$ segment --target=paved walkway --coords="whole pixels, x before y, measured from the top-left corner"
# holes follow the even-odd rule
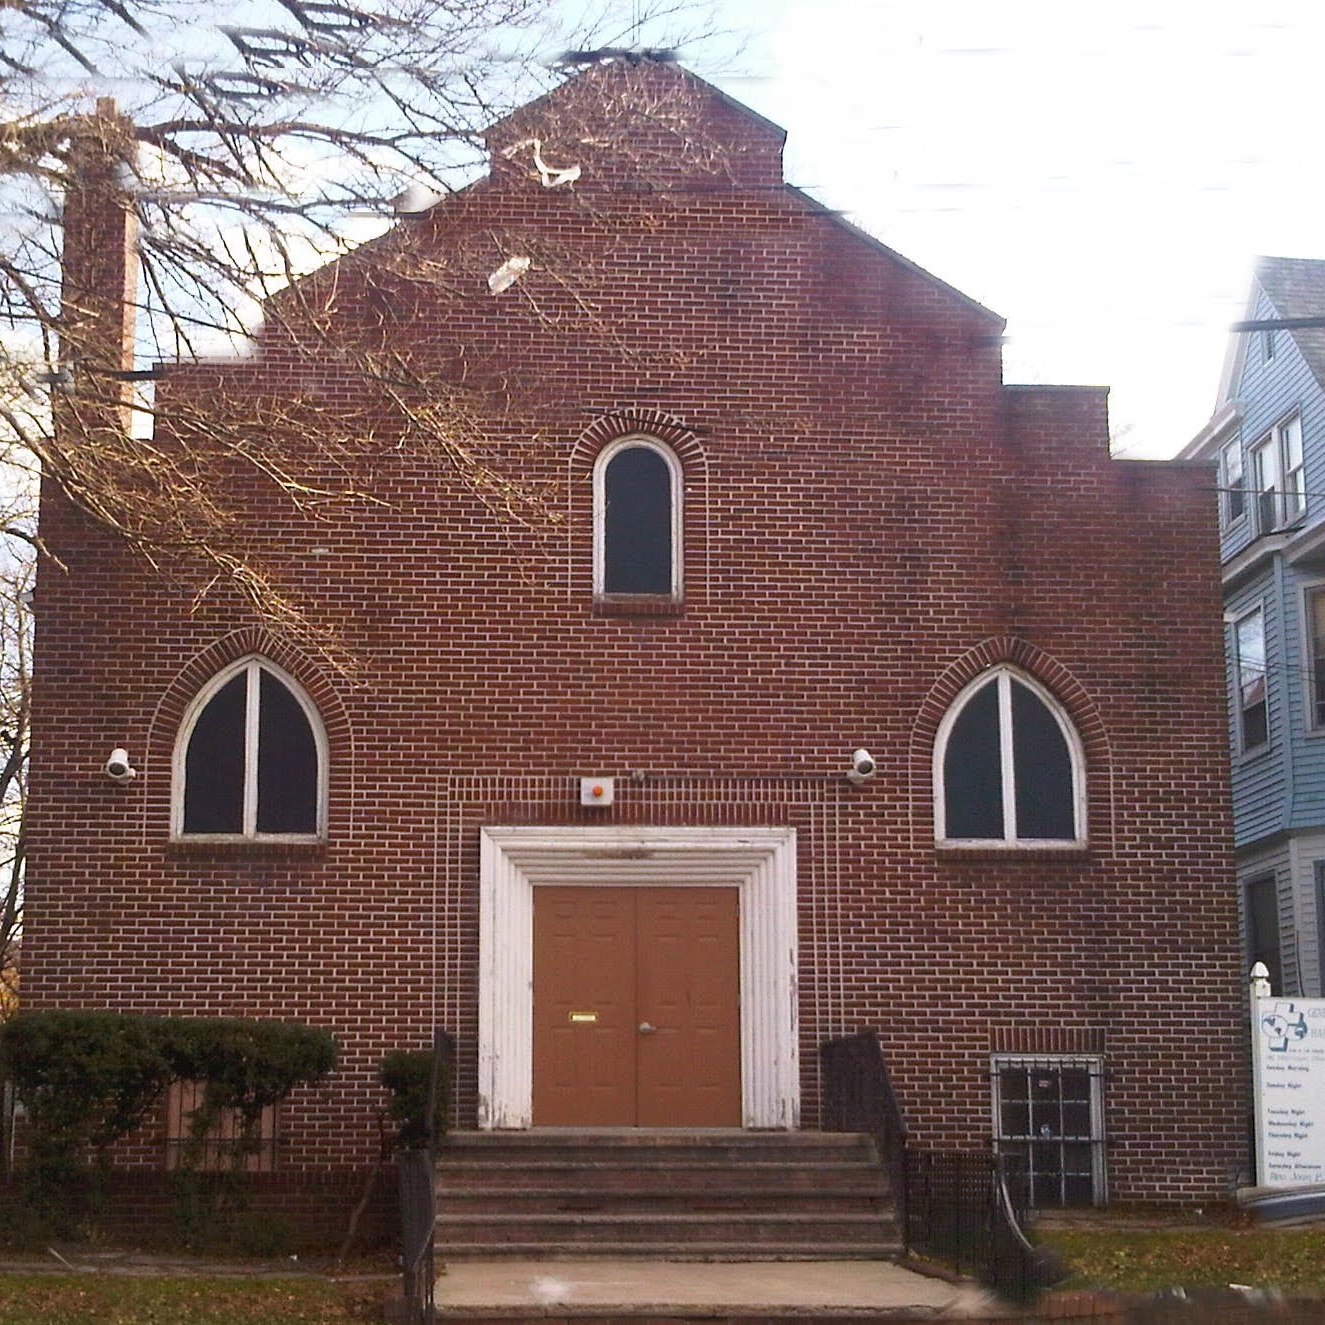
[[[788,1262],[676,1262],[621,1259],[597,1261],[458,1261],[447,1265],[434,1290],[439,1315],[491,1316],[529,1314],[532,1309],[547,1316],[641,1314],[669,1308],[685,1315],[745,1315],[814,1313],[912,1316],[938,1320],[983,1319],[1006,1314],[995,1298],[978,1286],[951,1283],[880,1261]]]

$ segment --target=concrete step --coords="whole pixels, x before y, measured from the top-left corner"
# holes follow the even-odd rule
[[[705,1263],[862,1261],[895,1260],[903,1254],[900,1242],[883,1238],[844,1245],[837,1241],[817,1243],[802,1238],[793,1245],[768,1244],[756,1245],[741,1241],[651,1243],[645,1248],[638,1242],[600,1240],[589,1243],[581,1241],[557,1241],[541,1238],[529,1242],[483,1243],[457,1242],[437,1250],[442,1262],[488,1260],[566,1261],[636,1259],[645,1254],[665,1262]]]
[[[996,1320],[1006,1325],[1025,1316],[1000,1307],[984,1289],[924,1277],[887,1262],[753,1259],[745,1256],[701,1262],[691,1257],[650,1261],[624,1256],[588,1261],[578,1255],[571,1258],[535,1257],[454,1261],[436,1283],[437,1317],[451,1325],[511,1325],[522,1321],[546,1325],[680,1325],[865,1325],[869,1322],[910,1325]]]
[[[565,1186],[516,1188],[504,1193],[500,1208],[507,1212],[604,1211],[668,1212],[680,1209],[703,1211],[743,1211],[766,1210],[795,1211],[810,1214],[843,1210],[877,1214],[890,1208],[887,1193],[877,1181],[855,1186],[837,1185],[811,1190],[752,1190],[741,1186],[670,1190],[629,1188],[623,1189]],[[494,1207],[493,1191],[479,1186],[456,1187],[448,1184],[440,1194],[441,1209],[454,1216],[486,1212]]]
[[[693,1259],[756,1257],[812,1259],[878,1257],[898,1254],[900,1239],[884,1173],[869,1137],[836,1134],[618,1130],[591,1132],[569,1129],[521,1133],[453,1135],[441,1152],[436,1172],[438,1253],[444,1258],[484,1256],[657,1256],[666,1247]]]
[[[650,1247],[658,1243],[724,1242],[737,1237],[747,1246],[804,1241],[826,1244],[881,1240],[882,1221],[877,1213],[844,1213],[835,1211],[823,1214],[755,1212],[711,1212],[697,1211],[649,1213],[632,1210],[626,1213],[580,1212],[516,1213],[486,1212],[479,1218],[440,1212],[436,1223],[440,1247],[446,1247],[455,1242],[501,1244],[508,1242],[532,1242],[543,1236],[554,1242],[591,1245],[604,1240]]]

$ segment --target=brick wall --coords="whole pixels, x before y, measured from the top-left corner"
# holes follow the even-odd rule
[[[344,422],[381,443],[360,474],[387,504],[313,523],[291,516],[252,472],[230,476],[251,543],[358,657],[353,677],[266,636],[227,596],[151,574],[47,494],[42,531],[68,568],[41,573],[24,995],[28,1005],[105,1005],[148,1012],[296,1016],[336,1030],[345,1060],[331,1082],[290,1102],[286,1146],[292,1163],[369,1163],[376,1147],[374,1066],[386,1048],[425,1046],[435,1019],[459,1034],[461,1125],[474,1119],[478,831],[484,823],[788,824],[798,828],[803,1091],[813,1125],[819,1041],[866,1025],[880,1029],[915,1139],[926,1146],[988,1143],[990,1051],[1103,1051],[1111,1192],[1117,1198],[1210,1199],[1243,1157],[1244,1062],[1227,803],[1217,551],[1205,468],[1109,461],[1101,390],[1002,386],[996,317],[776,182],[780,132],[684,83],[692,115],[713,114],[732,170],[663,169],[664,147],[649,141],[624,167],[555,191],[504,170],[305,283],[274,309],[256,358],[178,368],[158,390],[164,416],[200,402],[235,421],[262,399]],[[216,667],[254,651],[269,653],[309,689],[327,721],[331,764],[330,832],[325,847],[186,847],[169,842],[170,756],[183,707]],[[930,754],[943,708],[985,665],[1015,661],[1053,693],[1075,720],[1087,751],[1090,849],[1042,854],[935,851]],[[685,474],[685,605],[678,615],[603,614],[592,605],[592,458],[605,442],[635,430],[673,441]],[[481,454],[545,495],[544,515],[522,525],[426,446],[389,396],[357,370],[371,354],[482,410]],[[620,797],[610,812],[578,808],[577,776],[616,774]],[[536,257],[520,284],[493,298],[484,280],[512,252]],[[879,759],[879,774],[858,790],[843,780],[850,750],[863,744]],[[111,745],[128,747],[140,777],[121,787],[99,771]],[[441,284],[422,281],[423,258],[446,272]]]

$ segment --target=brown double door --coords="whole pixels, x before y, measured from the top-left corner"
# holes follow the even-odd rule
[[[737,1126],[741,1125],[738,938],[739,908],[736,888],[539,887],[534,890],[533,1122],[538,1126]]]

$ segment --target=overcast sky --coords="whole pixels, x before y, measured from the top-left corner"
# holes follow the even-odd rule
[[[718,0],[722,21],[751,34],[744,53],[732,59],[681,56],[696,71],[788,130],[787,178],[922,266],[1007,318],[1006,375],[1009,382],[1109,384],[1115,446],[1126,455],[1172,456],[1201,428],[1213,408],[1230,322],[1242,315],[1255,255],[1325,257],[1325,176],[1321,169],[1321,55],[1325,48],[1325,7],[1316,0],[1086,0]]]

